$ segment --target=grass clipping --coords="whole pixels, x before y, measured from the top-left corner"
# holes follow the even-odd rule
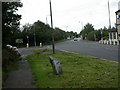
[[[35,79],[34,83],[39,87],[37,88],[118,88],[118,63],[98,58],[88,56],[77,54],[65,52],[57,52],[56,54],[52,54],[51,50],[45,50],[39,49],[34,51],[36,52],[32,55],[28,57],[29,62],[32,70],[33,76],[34,74]],[[59,75],[55,75],[51,74],[53,73],[52,67],[49,61],[49,56],[51,56],[60,60],[61,64],[62,64],[63,74]]]

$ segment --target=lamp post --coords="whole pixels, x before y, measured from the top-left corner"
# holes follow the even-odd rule
[[[53,50],[53,54],[55,54],[55,50],[54,39],[54,33],[53,24],[52,15],[52,11],[51,0],[49,0],[50,6],[50,10],[51,22],[51,28],[53,29],[52,36],[52,42],[53,46],[52,44]]]
[[[109,0],[108,1],[108,8],[109,20],[109,24],[110,34],[110,40],[112,40],[112,36],[111,35],[112,35],[111,30],[111,24],[110,13],[110,9]]]
[[[36,40],[35,29],[35,25],[34,28],[34,44],[36,48]]]
[[[28,46],[26,47],[29,47],[29,36],[27,34],[27,44]]]
[[[78,23],[81,23],[82,31],[83,29],[83,22],[82,21],[78,21]]]
[[[46,17],[46,24],[48,24],[47,15]]]
[[[101,35],[101,40],[103,40],[103,32],[101,27],[100,31]]]
[[[47,17],[51,15],[46,15],[46,24],[48,24],[48,18]]]

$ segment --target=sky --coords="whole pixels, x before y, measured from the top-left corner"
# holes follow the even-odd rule
[[[104,27],[104,26],[108,28],[109,24],[108,9],[108,0],[51,0],[52,5],[53,23],[54,28],[57,27],[63,30],[67,31],[71,31],[79,33],[86,24],[89,23],[93,25],[95,29],[99,29]],[[22,4],[23,2],[23,7],[19,9],[17,13],[22,15],[22,19],[20,20],[21,26],[26,24],[27,23],[32,24],[38,20],[43,21],[41,22],[47,23],[50,25],[51,25],[50,14],[50,9],[49,0],[21,0]],[[110,8],[111,25],[114,26],[115,26],[116,18],[115,13],[118,9],[118,3],[120,0],[109,0]],[[46,19],[47,17],[47,21]]]

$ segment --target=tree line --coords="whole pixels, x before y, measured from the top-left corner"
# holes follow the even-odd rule
[[[114,30],[115,32],[116,28],[114,27],[110,28],[106,28],[106,27],[96,30],[95,30],[93,25],[89,23],[87,23],[84,27],[84,28],[80,33],[80,34],[83,38],[83,41],[85,39],[94,41],[98,41],[102,39],[101,38],[105,39],[109,39],[109,34],[110,30]]]
[[[54,28],[54,29],[49,26],[49,25],[42,22],[42,21],[39,20],[37,21],[32,24],[26,23],[28,24],[23,25],[21,33],[21,36],[23,39],[24,44],[28,43],[31,45],[29,46],[34,46],[35,42],[34,44],[35,41],[38,46],[40,42],[44,44],[49,43],[53,42],[52,41],[52,34],[54,30],[54,37],[55,41],[66,39],[68,38],[66,37],[71,37],[75,35],[75,33],[71,31],[72,32],[68,32],[67,30],[67,32],[57,27]]]
[[[18,8],[23,6],[24,5],[20,2],[3,2],[2,5],[2,43],[3,48],[8,44],[15,46],[17,46],[18,45],[16,41],[16,39],[22,39],[23,41],[22,45],[25,46],[27,42],[28,43],[32,46],[33,46],[35,41],[38,46],[40,42],[45,43],[50,43],[52,40],[52,34],[54,29],[55,36],[54,34],[55,40],[55,41],[65,39],[68,37],[72,37],[72,36],[77,34],[72,31],[68,32],[67,32],[57,27],[53,29],[54,28],[52,28],[47,24],[46,24],[43,22],[39,20],[33,23],[34,24],[29,24],[29,23],[22,26],[22,30],[20,27],[20,20],[22,16],[23,15],[19,15],[15,12],[18,11]]]

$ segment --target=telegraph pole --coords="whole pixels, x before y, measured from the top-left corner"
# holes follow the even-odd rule
[[[52,44],[53,48],[53,54],[55,54],[55,50],[54,39],[54,33],[53,24],[52,15],[52,11],[51,0],[49,0],[50,6],[50,10],[51,22],[51,28],[53,29],[52,36],[52,42],[53,46]]]
[[[109,19],[109,23],[110,35],[110,39],[112,39],[111,32],[111,24],[110,13],[110,9],[109,0],[108,1],[108,9]]]
[[[47,15],[46,17],[46,24],[48,24]]]
[[[109,27],[111,30],[111,24],[110,13],[110,9],[109,0],[108,1],[108,7],[109,19]]]
[[[34,28],[34,44],[36,48],[36,40],[35,29],[35,25]]]

